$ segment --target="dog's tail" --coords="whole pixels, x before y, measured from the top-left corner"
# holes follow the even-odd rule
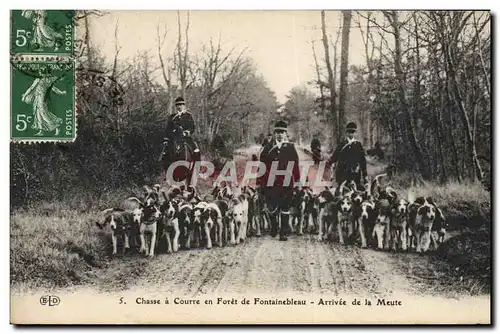
[[[375,177],[371,182],[370,185],[370,194],[373,194],[377,192],[378,187],[380,187],[380,183],[379,179],[382,177],[387,176],[387,174],[383,173],[385,174],[380,174],[376,176]]]

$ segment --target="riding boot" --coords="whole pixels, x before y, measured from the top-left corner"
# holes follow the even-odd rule
[[[278,232],[278,217],[276,213],[272,213],[270,214],[271,226],[271,230],[270,234],[272,238],[276,237],[276,236]]]
[[[193,154],[193,160],[196,161],[201,161],[201,155],[200,150],[194,141],[194,140],[191,139],[191,146]]]
[[[281,212],[281,218],[280,237],[279,241],[286,241],[288,240],[287,235],[287,231],[289,227],[289,212]]]
[[[193,160],[196,161],[201,161],[201,156],[200,152],[198,148],[195,148],[193,152]]]

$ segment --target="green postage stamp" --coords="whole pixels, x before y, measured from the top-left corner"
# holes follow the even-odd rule
[[[11,92],[11,138],[24,141],[37,140],[73,140],[76,134],[75,125],[75,101],[74,96],[75,84],[75,69],[73,61],[63,60],[39,60],[46,57],[30,57],[35,60],[23,61],[12,61],[11,78],[12,87]]]
[[[63,55],[71,56],[74,52],[74,41],[75,37],[73,20],[74,10],[13,10],[11,13],[11,54],[38,54]]]
[[[11,16],[11,141],[18,142],[63,141],[74,141],[76,137],[75,78],[74,42],[75,38],[73,20],[74,10],[12,10]]]

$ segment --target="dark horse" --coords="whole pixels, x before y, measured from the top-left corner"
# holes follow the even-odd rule
[[[166,175],[166,177],[172,177],[173,181],[180,182],[185,181],[187,187],[190,184],[194,167],[194,161],[193,154],[186,143],[183,136],[182,129],[179,127],[173,130],[173,140],[170,140],[163,143],[163,148],[158,161],[162,163],[163,170],[166,172],[173,163],[179,161],[186,161],[189,163],[189,167],[182,165],[178,165],[173,171]]]

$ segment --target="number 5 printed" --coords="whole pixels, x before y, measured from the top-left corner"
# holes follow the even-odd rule
[[[16,40],[15,42],[18,47],[20,47],[25,46],[27,42],[27,38],[29,38],[31,34],[31,32],[26,32],[26,30],[22,29],[18,29],[16,32]]]
[[[16,118],[16,130],[21,132],[26,130],[27,128],[28,123],[30,123],[32,119],[32,116],[27,116],[24,114],[18,114]]]

